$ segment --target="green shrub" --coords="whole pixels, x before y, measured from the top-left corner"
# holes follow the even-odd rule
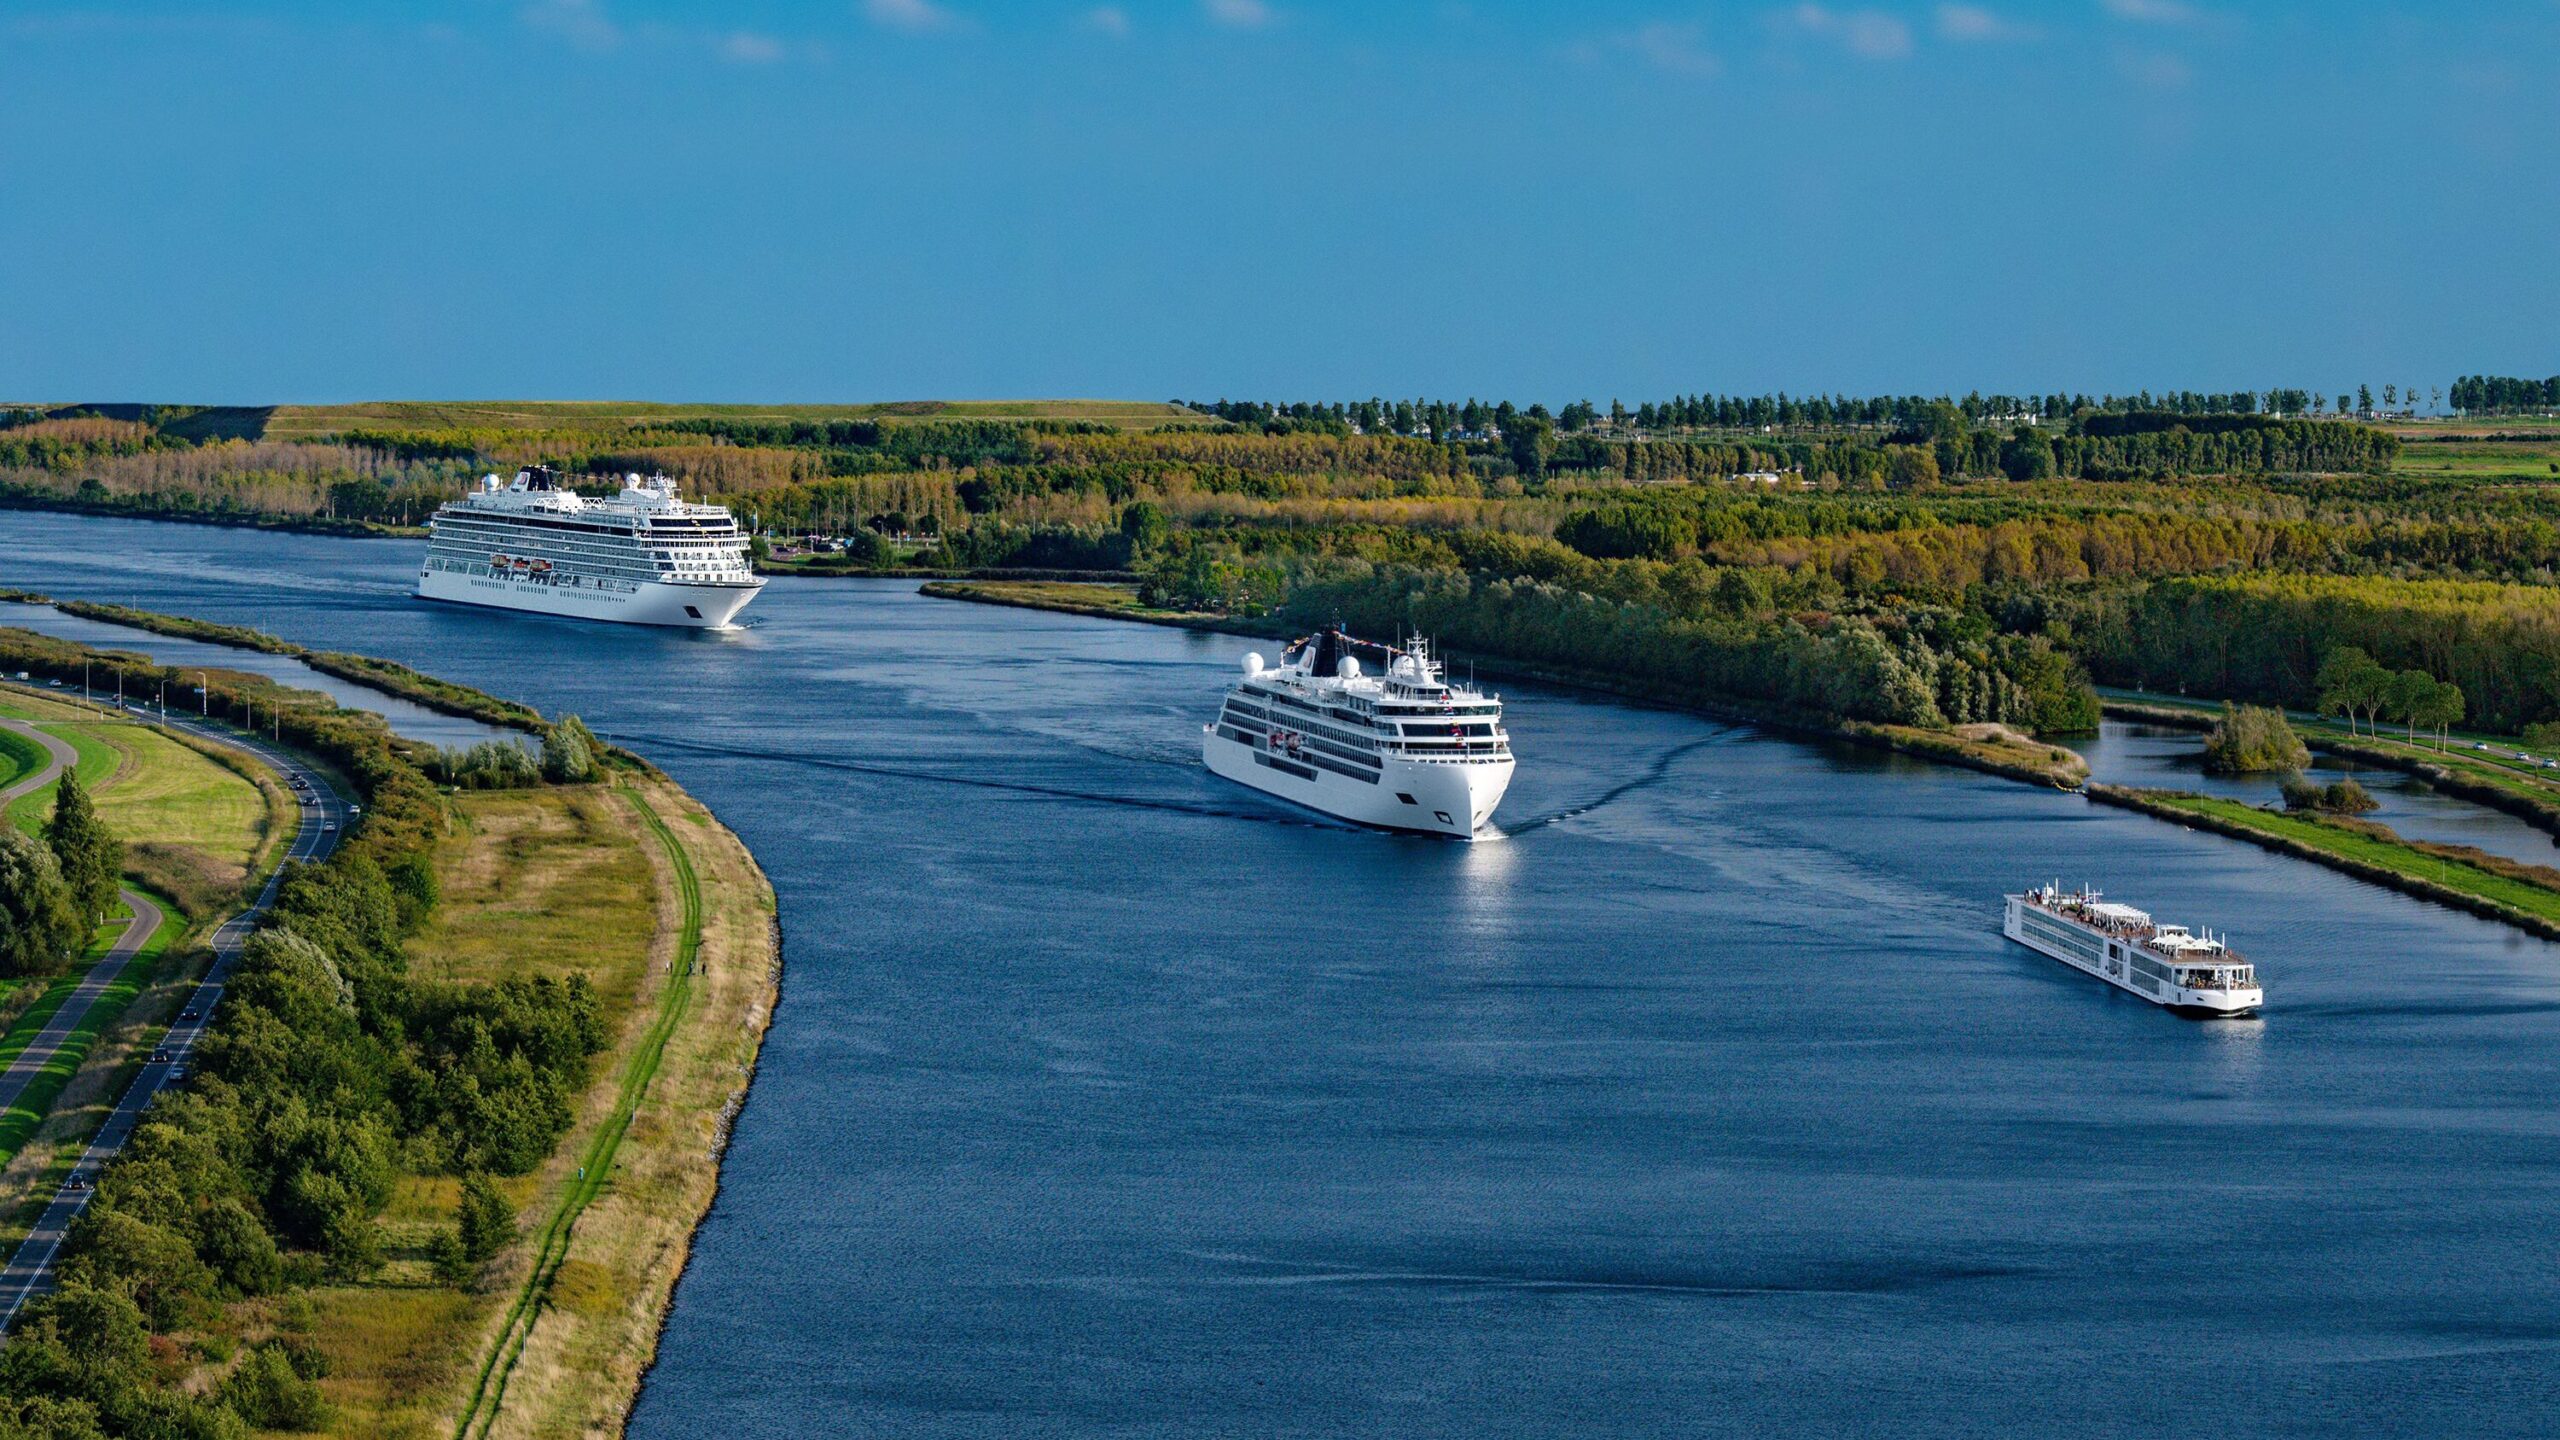
[[[219,1398],[247,1424],[262,1429],[304,1432],[319,1430],[327,1421],[327,1408],[316,1385],[295,1370],[291,1356],[281,1345],[268,1344],[253,1348],[219,1388]]]
[[[2309,764],[2309,752],[2280,711],[2263,707],[2226,705],[2205,744],[2206,769],[2226,774],[2297,771]]]
[[[2379,803],[2353,778],[2343,778],[2324,787],[2298,775],[2287,778],[2283,783],[2282,792],[2286,808],[2295,811],[2342,815],[2364,814],[2379,808]]]

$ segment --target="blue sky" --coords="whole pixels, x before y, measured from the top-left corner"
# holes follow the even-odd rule
[[[975,0],[480,0],[362,5],[0,2],[0,399],[246,402],[448,397],[830,400],[1033,396],[1645,398],[1690,391],[1925,391],[2444,384],[2460,371],[2560,372],[2560,0],[2454,5],[2137,0],[1721,4],[1152,0],[1047,5]]]

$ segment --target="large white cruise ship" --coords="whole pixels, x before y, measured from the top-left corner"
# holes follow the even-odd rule
[[[1447,684],[1425,641],[1399,649],[1356,640],[1331,628],[1290,644],[1279,667],[1267,668],[1260,653],[1244,656],[1242,678],[1227,694],[1219,720],[1203,727],[1203,759],[1212,773],[1349,821],[1389,828],[1470,838],[1487,825],[1515,770],[1498,698]],[[1382,675],[1366,676],[1354,651],[1369,651],[1384,663]]]
[[[2177,1013],[2210,1018],[2243,1016],[2259,1010],[2264,998],[2251,964],[2213,936],[2194,933],[2184,926],[2156,924],[2146,911],[2105,900],[2093,889],[2066,894],[2053,884],[2006,896],[2004,931],[2007,937]]]
[[[591,500],[565,487],[548,466],[520,470],[511,485],[487,475],[476,493],[438,508],[430,522],[432,536],[416,588],[421,597],[570,617],[682,627],[725,629],[765,584],[751,572],[746,537],[726,507],[682,502],[668,477],[627,475],[622,490],[610,499]]]

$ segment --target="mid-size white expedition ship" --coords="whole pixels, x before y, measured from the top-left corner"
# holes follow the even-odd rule
[[[430,521],[431,538],[416,590],[421,597],[569,617],[682,627],[725,629],[765,584],[751,572],[746,536],[725,507],[682,502],[668,477],[628,475],[620,492],[609,499],[589,499],[564,486],[548,466],[520,470],[510,485],[485,475],[478,492],[439,507]]]
[[[1260,653],[1244,656],[1242,679],[1228,692],[1218,721],[1203,727],[1204,763],[1220,776],[1340,818],[1381,827],[1469,838],[1488,823],[1515,770],[1498,698],[1447,684],[1426,643],[1418,640],[1401,649],[1360,641],[1330,628],[1290,644],[1277,668],[1267,668]],[[1382,675],[1366,676],[1354,651],[1371,651],[1385,662]]]
[[[2236,1017],[2256,1012],[2264,1001],[2252,964],[2217,939],[2180,926],[2156,924],[2148,913],[2127,905],[2104,901],[2094,889],[2067,894],[2051,884],[2006,897],[2005,935],[2176,1013],[2205,1017]]]

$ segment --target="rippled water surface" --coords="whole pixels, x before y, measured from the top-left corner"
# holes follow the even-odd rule
[[[783,1005],[632,1431],[650,1436],[1327,1436],[2545,1433],[2560,1389],[2560,950],[2209,835],[1991,778],[1535,689],[1508,695],[1522,768],[1499,841],[1469,846],[1348,831],[1267,806],[1196,767],[1197,729],[1248,641],[925,600],[901,583],[777,582],[729,639],[435,609],[404,596],[416,546],[0,513],[0,582],[253,624],[311,644],[377,653],[589,720],[660,761],[749,841],[779,889],[788,956]],[[2264,1021],[2179,1021],[1999,939],[1997,894],[2057,875],[2232,933],[2269,985]]]

